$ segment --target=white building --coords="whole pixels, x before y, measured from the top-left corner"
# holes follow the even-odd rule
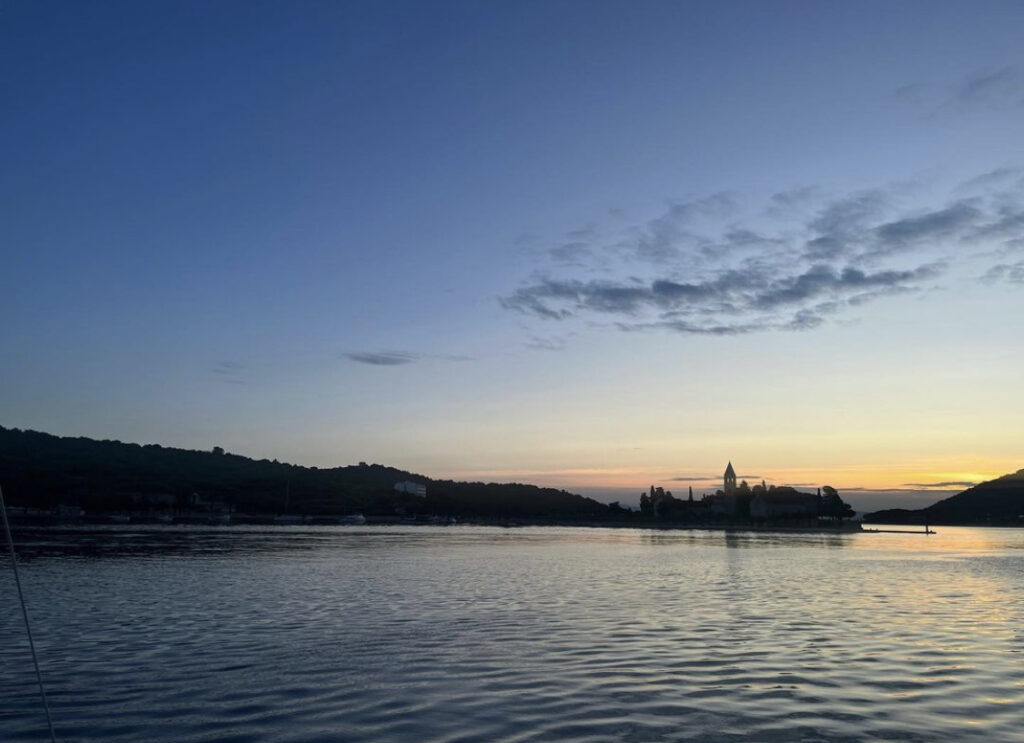
[[[421,497],[425,497],[427,493],[427,487],[423,484],[410,481],[402,481],[404,482],[399,482],[394,485],[394,490],[400,492],[412,494]]]

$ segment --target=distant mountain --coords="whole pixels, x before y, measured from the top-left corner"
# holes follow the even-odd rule
[[[983,524],[1024,526],[1024,469],[980,484],[925,508],[917,510],[895,509],[884,510],[866,514],[863,519],[872,523],[917,524],[979,525]]]
[[[567,520],[601,519],[617,515],[601,502],[565,491],[522,484],[472,483],[433,479],[391,467],[367,463],[331,468],[304,467],[266,459],[258,460],[226,453],[219,447],[206,451],[68,437],[0,427],[0,480],[8,505],[51,510],[59,505],[83,507],[87,513],[148,509],[180,512],[217,506],[248,514],[340,514],[358,512],[368,515],[405,516],[445,515],[466,518],[509,518]],[[426,485],[426,495],[395,490],[396,484],[406,482]]]

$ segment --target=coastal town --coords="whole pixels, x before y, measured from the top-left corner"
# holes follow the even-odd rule
[[[743,524],[758,526],[817,527],[823,520],[839,523],[856,515],[850,507],[844,503],[836,490],[827,485],[817,489],[816,493],[801,492],[790,486],[767,485],[764,481],[751,487],[744,479],[738,483],[735,470],[730,460],[723,474],[722,487],[711,494],[704,494],[696,500],[690,485],[687,499],[681,499],[660,487],[651,486],[649,492],[640,494],[640,513],[653,519],[689,522]]]

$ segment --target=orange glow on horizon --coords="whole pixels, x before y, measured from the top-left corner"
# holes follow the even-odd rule
[[[755,467],[745,468],[753,471],[746,478],[752,486],[764,480],[769,485],[786,485],[809,488],[831,485],[840,490],[926,490],[961,491],[971,486],[1017,470],[1013,463],[1007,462],[1001,465],[955,469],[932,469],[863,465],[830,468],[770,469]],[[621,488],[628,491],[644,490],[653,484],[674,491],[685,491],[690,485],[696,490],[709,490],[721,486],[721,474],[712,474],[705,469],[689,472],[620,467],[614,468],[582,467],[550,470],[532,469],[488,469],[452,471],[439,474],[435,477],[466,481],[518,482],[570,490],[574,487],[591,488]],[[744,467],[735,463],[740,479],[744,479]]]

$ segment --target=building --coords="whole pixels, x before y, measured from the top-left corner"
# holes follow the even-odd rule
[[[738,514],[738,491],[736,481],[736,474],[730,460],[723,476],[723,489],[711,497],[707,505],[710,513],[720,516],[735,518]]]
[[[712,494],[706,494],[698,501],[694,501],[691,486],[688,500],[676,500],[671,493],[653,485],[648,493],[641,493],[640,504],[641,512],[654,518],[723,524],[736,524],[775,525],[789,527],[817,527],[821,508],[821,494],[801,492],[790,486],[768,486],[764,479],[751,487],[745,480],[737,483],[738,477],[730,460],[723,474],[722,487]]]
[[[427,493],[427,487],[423,484],[410,481],[403,481],[401,482],[395,483],[394,488],[395,491],[406,493],[422,497],[426,497]]]
[[[729,462],[723,476],[724,482],[723,492],[728,496],[734,495],[736,490],[736,474],[730,460]]]
[[[710,513],[744,521],[748,519],[755,522],[807,526],[816,525],[819,513],[819,495],[799,492],[791,487],[768,487],[764,481],[751,489],[745,482],[738,486],[736,473],[730,460],[724,473],[722,491],[713,497],[708,504]]]
[[[750,504],[750,516],[753,521],[785,522],[803,525],[813,525],[817,524],[819,508],[818,498],[815,494],[802,493],[788,489],[774,489],[756,494]]]

